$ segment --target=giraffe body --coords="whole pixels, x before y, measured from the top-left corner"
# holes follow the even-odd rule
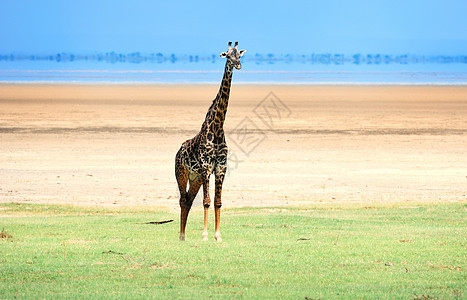
[[[215,195],[214,199],[215,215],[215,236],[216,240],[221,241],[220,226],[220,215],[222,186],[227,169],[227,162],[228,148],[226,144],[223,126],[227,109],[232,78],[233,68],[241,69],[240,57],[245,53],[245,50],[237,51],[237,41],[234,48],[231,47],[231,42],[229,42],[229,48],[227,52],[221,53],[221,57],[227,57],[223,79],[218,93],[207,113],[199,133],[191,139],[184,141],[176,155],[175,166],[175,173],[180,193],[181,221],[180,236],[180,240],[185,240],[185,229],[188,215],[194,199],[202,185],[203,188],[204,224],[203,239],[207,241],[208,237],[207,226],[208,212],[211,202],[209,194],[209,181],[210,175],[214,173],[215,177]]]

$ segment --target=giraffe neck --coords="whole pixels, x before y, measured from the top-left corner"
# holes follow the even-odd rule
[[[229,97],[230,93],[231,84],[233,69],[233,65],[227,60],[225,67],[224,74],[219,91],[210,108],[206,117],[206,121],[212,124],[211,127],[215,131],[223,128],[224,123],[227,110]]]

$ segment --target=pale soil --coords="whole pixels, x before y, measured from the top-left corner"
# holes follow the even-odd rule
[[[223,198],[224,207],[293,205],[328,202],[467,201],[467,87],[264,86],[238,85],[234,82],[225,126],[231,155],[229,173],[224,183]],[[178,191],[174,175],[174,157],[181,143],[196,134],[218,89],[215,85],[91,86],[0,85],[0,202],[53,203],[83,205],[121,205],[178,207]],[[271,91],[282,101],[268,97],[261,102]],[[201,191],[194,205],[201,205]]]

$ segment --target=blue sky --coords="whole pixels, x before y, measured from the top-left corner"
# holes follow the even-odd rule
[[[415,1],[362,1],[244,1],[165,1],[96,1],[52,1],[0,0],[0,54],[13,53],[28,53],[46,54],[62,52],[91,53],[114,51],[121,53],[136,52],[151,53],[155,52],[185,54],[208,54],[224,51],[228,40],[240,41],[240,47],[246,49],[251,53],[297,54],[308,53],[383,53],[394,54],[407,53],[425,55],[441,54],[448,55],[459,55],[467,53],[467,0]]]

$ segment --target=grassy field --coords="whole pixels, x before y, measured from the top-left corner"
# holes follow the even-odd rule
[[[416,299],[465,299],[467,250],[466,205],[462,203],[428,204],[413,203],[373,205],[375,206],[334,204],[295,208],[252,208],[224,210],[222,217],[223,243],[214,242],[212,222],[209,242],[201,242],[203,214],[200,209],[193,211],[188,220],[187,241],[178,242],[179,214],[160,209],[136,208],[119,208],[111,209],[65,206],[12,204],[0,204],[0,298],[197,298],[268,298],[315,299],[341,298]],[[170,220],[176,220],[159,226],[143,222]]]

